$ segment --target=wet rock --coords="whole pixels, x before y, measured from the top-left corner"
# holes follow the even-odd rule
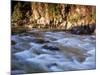
[[[33,40],[35,41],[33,42],[41,44],[45,43],[49,43],[49,41],[44,39],[38,38]]]
[[[59,51],[59,48],[54,46],[51,46],[45,45],[41,48],[52,50],[56,51],[55,50]]]
[[[43,32],[36,29],[34,29],[32,30],[27,32],[29,35],[37,38],[39,37],[43,37],[45,35],[41,33]]]
[[[17,27],[13,27],[12,29],[12,33],[10,34],[14,35],[23,33],[27,32],[27,29],[25,27],[21,26]]]
[[[15,45],[17,43],[15,41],[11,40],[11,45]]]
[[[94,33],[96,28],[96,25],[94,24],[93,24],[89,25],[90,30],[89,31],[89,32]]]
[[[85,25],[79,26],[75,26],[71,28],[71,33],[76,34],[90,34],[94,33],[96,26],[97,25],[92,24],[90,25]]]
[[[76,34],[86,34],[87,33],[87,29],[86,31],[82,26],[77,26],[79,27],[74,27],[71,29],[71,33]]]

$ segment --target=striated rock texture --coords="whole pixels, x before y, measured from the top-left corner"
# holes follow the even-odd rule
[[[48,3],[36,2],[32,2],[16,1],[12,1],[12,13],[11,15],[12,19],[11,17],[12,23],[11,21],[12,25],[12,31],[17,31],[13,28],[17,28],[19,32],[20,31],[19,27],[22,28],[26,28],[24,29],[21,30],[24,31],[26,29],[26,31],[29,30],[33,29],[31,28],[52,29],[56,29],[54,30],[58,29],[71,30],[72,32],[81,34],[82,33],[87,32],[87,34],[89,34],[93,33],[96,27],[96,6],[84,5],[65,4]],[[76,29],[76,27],[77,27],[79,28]],[[86,26],[86,28],[83,27]],[[76,31],[76,30],[79,31],[77,32]]]

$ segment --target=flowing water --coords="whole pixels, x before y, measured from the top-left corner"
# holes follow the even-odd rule
[[[13,75],[17,74],[30,73],[34,73],[49,72],[66,71],[83,70],[87,70],[94,69],[96,68],[95,51],[96,43],[96,39],[95,35],[76,35],[65,32],[44,32],[36,30],[32,30],[32,31],[25,33],[14,35],[11,36],[12,44],[11,48],[11,52],[12,62],[11,60],[12,71],[11,71]]]

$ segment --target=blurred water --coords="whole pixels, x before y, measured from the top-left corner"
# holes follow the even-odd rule
[[[19,62],[18,63],[12,62],[12,68],[13,66],[12,72],[13,74],[26,73],[46,72],[64,71],[81,70],[90,69],[94,69],[96,68],[95,55],[95,49],[96,44],[95,35],[76,35],[64,32],[42,32],[37,36],[35,36],[32,32],[35,33],[35,32],[38,33],[38,31],[32,31],[31,30],[31,34],[27,33],[25,34],[29,34],[27,36],[23,34],[24,35],[13,35],[11,36],[11,40],[15,42],[17,44],[12,45],[12,49],[10,50],[14,50],[12,52],[13,59],[11,60],[15,60]],[[60,50],[53,50],[49,47],[56,48],[56,47]],[[42,43],[40,39],[38,42],[33,41],[41,38],[42,39]],[[15,64],[17,65],[21,64],[21,66],[17,66],[21,69],[16,68],[15,65]],[[44,49],[45,44],[48,48],[49,49]],[[48,40],[48,42],[45,42],[45,40]]]

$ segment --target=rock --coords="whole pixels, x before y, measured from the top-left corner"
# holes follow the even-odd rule
[[[33,40],[35,41],[33,42],[41,44],[45,43],[49,43],[50,42],[44,39],[38,38]]]
[[[94,24],[90,24],[92,25],[89,25],[90,30],[89,31],[90,33],[94,33],[96,28],[96,25]]]
[[[79,26],[75,26],[71,28],[71,33],[76,34],[90,34],[94,33],[96,26],[91,24],[92,25],[85,25]]]
[[[11,45],[15,45],[17,43],[15,41],[11,40]]]
[[[73,34],[83,34],[83,28],[80,26],[74,26],[76,27],[72,27],[71,32]]]
[[[17,26],[19,27],[12,27],[12,31],[11,34],[14,35],[23,33],[27,32],[27,29],[26,28],[22,26]]]
[[[51,46],[45,45],[41,48],[52,50],[56,51],[55,50],[59,51],[59,48],[54,46]]]

